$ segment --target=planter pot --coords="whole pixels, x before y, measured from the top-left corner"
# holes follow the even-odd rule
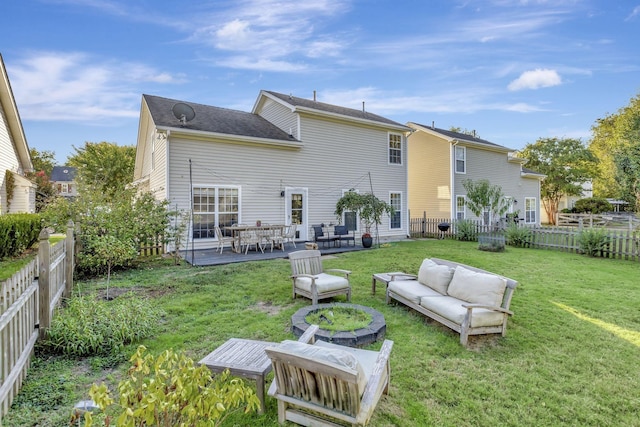
[[[370,235],[370,237],[364,237],[363,235],[362,240],[362,246],[365,248],[369,248],[371,247],[373,242],[373,239]]]

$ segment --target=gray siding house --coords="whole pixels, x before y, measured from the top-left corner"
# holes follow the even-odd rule
[[[180,210],[194,213],[188,236],[195,249],[216,246],[215,226],[224,227],[236,223],[298,224],[298,241],[313,239],[312,224],[339,222],[334,213],[337,200],[348,190],[371,192],[396,207],[398,213],[392,218],[385,218],[378,230],[381,240],[403,239],[408,235],[407,212],[407,165],[406,136],[410,129],[403,125],[364,110],[346,108],[317,101],[269,91],[260,91],[251,113],[148,95],[142,96],[134,178],[140,189],[153,192],[158,199],[167,199]],[[188,111],[182,121],[174,111]],[[362,232],[360,224],[355,234]]]

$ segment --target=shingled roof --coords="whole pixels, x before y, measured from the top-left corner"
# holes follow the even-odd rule
[[[369,112],[363,109],[361,110],[343,107],[298,97],[292,95],[288,95],[271,91],[263,91],[277,98],[294,107],[302,107],[319,111],[324,112],[341,115],[348,117],[366,120],[402,127],[406,127],[405,125],[375,114]]]
[[[295,139],[285,132],[257,114],[222,108],[144,94],[143,98],[149,109],[151,115],[156,126],[180,128],[205,132],[279,140],[293,141]],[[176,103],[184,103],[192,107],[195,112],[195,118],[183,125],[174,115],[172,109]]]
[[[504,149],[506,151],[513,151],[511,149],[495,143],[463,133],[451,131],[417,123],[415,125],[425,128],[442,135],[453,139],[472,142],[478,144],[485,145],[489,147]]]
[[[51,174],[51,181],[58,182],[72,182],[76,175],[76,171],[77,171],[76,167],[64,166],[53,166]]]

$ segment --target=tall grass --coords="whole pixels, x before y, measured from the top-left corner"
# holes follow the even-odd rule
[[[640,404],[638,359],[640,352],[639,282],[640,264],[550,251],[508,247],[501,253],[479,251],[475,242],[425,240],[397,243],[384,248],[348,253],[324,259],[325,268],[352,269],[353,302],[372,307],[384,314],[387,324],[387,339],[394,340],[390,394],[381,400],[369,425],[376,426],[638,426],[637,408]],[[159,334],[142,342],[156,355],[166,349],[184,350],[197,361],[231,337],[276,341],[294,338],[290,331],[290,315],[310,302],[301,298],[291,300],[290,266],[286,259],[200,268],[153,265],[134,271],[119,273],[111,279],[111,286],[135,290],[153,296],[166,315]],[[372,273],[403,270],[414,274],[425,257],[439,257],[472,265],[513,278],[519,282],[510,308],[514,311],[505,337],[471,337],[471,350],[460,347],[458,335],[400,305],[386,305],[383,289],[379,286],[376,295],[371,294]],[[21,394],[2,425],[59,425],[75,402],[86,398],[91,382],[106,379],[115,385],[122,371],[105,371],[91,358],[69,363],[57,363],[50,369],[46,363],[35,363],[26,380],[28,395]],[[236,415],[226,425],[251,426],[277,426],[277,404],[269,397],[265,415]],[[53,405],[42,404],[40,395],[56,394],[48,377],[67,378],[69,369],[75,372],[73,394]],[[84,291],[104,287],[104,280],[80,283]],[[42,375],[41,369],[47,369],[48,376]],[[379,348],[379,342],[369,348]]]

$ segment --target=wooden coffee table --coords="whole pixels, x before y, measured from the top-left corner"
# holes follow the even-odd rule
[[[225,342],[219,347],[199,361],[200,364],[205,364],[213,373],[218,373],[228,369],[232,375],[256,380],[256,393],[261,403],[260,414],[264,413],[265,407],[264,397],[265,381],[265,377],[272,369],[271,362],[264,349],[271,346],[277,346],[279,343],[232,338]]]
[[[372,275],[372,294],[376,295],[375,294],[376,288],[376,282],[384,283],[385,288],[391,280],[391,275],[404,275],[405,279],[413,278],[414,276],[408,274],[403,272],[390,272],[388,273],[377,273]]]

